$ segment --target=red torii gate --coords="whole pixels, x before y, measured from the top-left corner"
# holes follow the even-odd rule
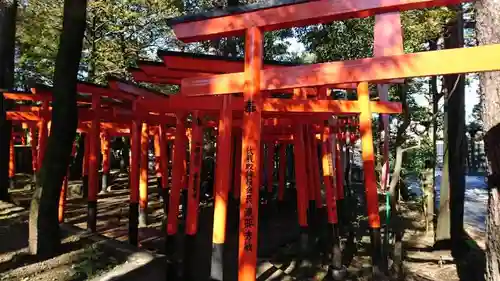
[[[138,61],[139,68],[129,68],[136,81],[160,84],[178,83],[180,79],[192,77],[207,77],[212,73],[239,71],[245,66],[241,59],[234,59],[217,56],[160,51],[157,55],[163,58],[164,64],[153,62]],[[317,122],[321,124],[330,117],[332,113],[355,114],[360,113],[359,104],[355,101],[319,100],[310,101],[303,98],[310,96],[327,98],[327,88],[299,88],[284,91],[293,94],[292,99],[274,98],[266,98],[263,107],[264,118],[271,118],[279,116],[285,112],[295,123],[299,120],[307,120],[312,117],[307,115],[314,112],[317,117]],[[192,110],[220,110],[225,98],[214,96],[207,97],[199,96],[195,98],[186,96],[182,86],[179,95],[170,97],[168,102],[141,101],[137,104],[154,112],[171,112],[172,108],[179,108],[181,104],[189,104]],[[215,188],[223,189],[215,192],[223,195],[216,198],[216,213],[214,225],[214,248],[220,248],[224,240],[225,218],[227,195],[229,180],[225,179],[225,183],[217,182]],[[402,111],[399,103],[379,102],[371,102],[375,112],[386,113],[398,113]],[[229,105],[236,114],[232,117],[227,117],[230,113],[226,112],[226,122],[234,117],[240,117],[243,107],[245,109],[244,98],[233,96]],[[221,155],[225,155],[226,161],[230,151],[221,150],[217,154],[216,178],[220,179],[225,177],[224,173],[228,163],[220,159]],[[176,222],[174,214],[169,217],[167,245],[167,249],[172,249],[173,237],[177,230]],[[272,162],[271,153],[268,151],[267,175],[272,174]],[[281,176],[278,194],[282,198],[283,194],[284,180]],[[290,142],[291,131],[285,132],[289,135],[278,138]],[[237,159],[241,158],[241,147],[235,146]],[[340,87],[351,88],[354,84],[338,84],[333,87]],[[319,192],[319,179],[312,178],[311,183],[317,186]],[[235,178],[234,192],[239,191],[239,184],[236,179],[240,173]],[[170,206],[178,206],[177,197],[173,197]],[[283,69],[282,63],[269,63],[269,69],[273,65],[277,65]],[[220,132],[218,142],[225,142]],[[192,239],[186,239],[187,245],[192,245]],[[268,190],[272,190],[271,184],[268,177]],[[211,257],[218,260],[218,251]],[[316,164],[315,171],[319,176],[319,168]],[[283,124],[283,120],[273,118],[279,123]],[[284,156],[284,146],[279,153]],[[314,196],[310,201],[314,207]],[[232,127],[239,121],[233,120]],[[178,188],[174,188],[173,194],[177,193]],[[284,163],[280,163],[280,167],[284,169]],[[219,147],[231,147],[226,144]],[[269,143],[269,136],[264,140]],[[273,149],[274,145],[266,145]],[[312,165],[316,163],[310,159]],[[319,200],[315,200],[317,207]],[[187,253],[193,252],[187,249]],[[308,155],[313,153],[309,150]],[[266,121],[271,119],[262,119]]]
[[[102,150],[103,150],[103,184],[105,183],[109,169],[109,148],[109,134],[121,135],[130,133],[130,126],[124,126],[129,119],[138,118],[152,124],[160,124],[164,126],[176,121],[166,114],[162,116],[139,111],[133,112],[127,109],[126,103],[116,101],[121,99],[131,104],[140,97],[89,83],[79,82],[78,87],[79,97],[78,104],[92,104],[92,108],[79,108],[80,116],[78,130],[90,135],[86,142],[84,171],[89,174],[89,203],[88,228],[95,232],[96,218],[96,205],[98,185],[97,173],[98,169],[97,156],[101,128],[104,133]],[[50,119],[50,108],[49,103],[51,99],[50,88],[44,87],[32,88],[32,94],[18,93],[4,93],[5,98],[9,99],[29,101],[42,101],[42,107],[20,106],[13,111],[7,112],[8,119],[35,122],[39,122],[40,126],[38,157],[34,158],[38,160],[37,171],[40,167],[44,151],[46,139],[48,134],[47,124]],[[141,164],[140,191],[140,200],[142,209],[147,208],[147,162]],[[141,158],[147,160],[147,135],[154,134],[157,138],[158,130],[150,130],[148,134],[141,138],[142,147]],[[168,128],[162,131],[162,138],[165,142],[169,136]],[[108,98],[102,101],[102,108],[99,104],[101,95]],[[89,99],[80,93],[88,93],[92,95]],[[140,187],[131,186],[132,193]],[[64,212],[64,203],[61,203],[61,210],[60,214]],[[65,188],[63,188],[61,196],[65,198]],[[165,179],[166,173],[162,173]],[[32,148],[37,150],[36,145]],[[115,110],[122,108],[125,110]]]
[[[262,63],[263,32],[283,28],[313,24],[390,12],[396,12],[413,9],[457,4],[468,1],[454,0],[365,0],[349,1],[325,0],[323,1],[282,1],[283,5],[243,9],[234,13],[228,12],[221,12],[176,18],[170,22],[178,38],[186,42],[190,42],[218,38],[224,36],[245,35],[245,68],[243,73],[234,73],[182,79],[181,86],[183,95],[200,95],[227,94],[243,91],[245,100],[248,106],[244,116],[243,149],[246,155],[242,159],[242,169],[249,167],[241,176],[242,187],[241,193],[239,273],[239,280],[255,280],[258,193],[258,189],[254,183],[258,182],[259,171],[254,168],[260,166],[260,138],[263,97],[259,92],[264,91],[331,85],[342,83],[358,83],[358,100],[360,108],[360,128],[362,136],[362,145],[369,219],[372,235],[374,271],[380,270],[380,223],[374,173],[374,163],[370,108],[368,82],[383,82],[396,79],[425,76],[500,70],[500,45],[411,54],[386,54],[382,57],[290,67],[285,71],[272,68],[263,70]],[[296,135],[300,135],[304,132],[299,128]],[[251,220],[252,224],[245,225],[245,220]],[[300,147],[302,143],[298,141],[296,146]],[[397,28],[391,25],[386,28]],[[477,60],[469,60],[472,56]]]

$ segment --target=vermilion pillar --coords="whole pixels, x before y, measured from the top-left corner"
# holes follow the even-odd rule
[[[309,204],[309,214],[311,217],[315,210],[315,195],[314,188],[315,184],[313,176],[313,169],[311,147],[312,149],[311,142],[310,131],[308,125],[304,125],[304,135],[305,155],[305,159],[307,175],[307,185]],[[309,223],[313,223],[310,220]]]
[[[312,144],[311,131],[308,125],[304,125],[304,136],[303,134],[305,149],[305,161],[302,163],[306,163],[306,170],[307,174],[306,177],[307,181],[308,203],[308,213],[307,211],[308,219],[308,224],[311,237],[316,234],[315,230],[316,214],[316,209],[315,190],[314,169],[312,148]]]
[[[109,183],[110,165],[110,134],[107,132],[103,132],[101,135],[101,143],[102,165],[102,180],[101,191],[103,192],[107,192],[108,190]]]
[[[65,218],[65,211],[67,198],[68,180],[68,175],[67,173],[65,177],[64,177],[62,185],[59,199],[58,214],[58,219],[59,223],[63,223]]]
[[[306,254],[308,247],[309,249],[308,216],[308,197],[309,197],[307,185],[308,185],[306,165],[306,149],[304,141],[305,140],[305,136],[304,132],[305,128],[303,125],[297,125],[295,129],[294,140],[294,157],[296,189],[297,195],[297,209],[299,225],[301,229],[300,238],[300,247],[302,254]]]
[[[89,133],[85,133],[84,144],[84,156],[82,168],[82,182],[83,196],[84,198],[88,198],[88,181],[89,163],[89,159],[90,151],[89,153],[90,147],[90,137]]]
[[[336,139],[335,148],[335,164],[336,186],[336,190],[337,200],[343,200],[344,198],[344,171],[341,159],[342,148],[342,144],[340,139]]]
[[[325,186],[325,193],[329,228],[329,233],[331,244],[331,262],[330,266],[331,268],[330,272],[335,280],[341,280],[345,273],[346,272],[342,265],[342,254],[340,246],[338,222],[336,199],[336,195],[333,180],[333,163],[331,147],[332,148],[329,140],[331,135],[329,124],[325,124],[323,129],[321,149],[322,157],[323,178]]]
[[[211,269],[211,280],[223,281],[223,251],[225,240],[225,234],[227,217],[228,195],[231,178],[231,174],[227,171],[231,169],[231,149],[232,118],[231,95],[225,95],[223,101],[222,109],[221,109],[218,129],[215,179],[215,190],[214,197],[215,201],[212,246]]]
[[[368,222],[371,232],[371,240],[373,252],[372,254],[373,270],[375,274],[381,272],[384,263],[382,259],[381,237],[380,232],[380,222],[377,190],[375,174],[374,155],[373,144],[371,111],[370,107],[369,88],[368,83],[363,82],[358,85],[358,99],[361,111],[359,119],[360,119],[360,129],[362,144],[362,154],[364,173],[366,199],[367,203]]]
[[[131,145],[130,151],[131,155],[130,160],[130,193],[129,216],[129,243],[133,245],[138,245],[138,225],[139,221],[138,217],[139,211],[139,195],[140,161],[140,148],[141,136],[142,124],[140,120],[133,119],[131,126],[131,137],[130,141]]]
[[[97,197],[99,181],[99,176],[98,172],[99,168],[98,155],[100,152],[100,119],[99,115],[100,107],[100,96],[95,93],[92,97],[92,109],[94,114],[94,118],[92,121],[91,128],[88,135],[90,144],[89,155],[88,186],[89,184],[88,201],[88,215],[87,228],[93,232],[97,231],[96,230],[97,214]]]
[[[59,223],[63,223],[65,219],[65,214],[67,198],[68,183],[69,171],[69,166],[68,169],[65,177],[64,177],[62,185],[59,199],[58,214],[58,219]],[[71,156],[74,157],[74,156],[76,152],[76,147],[74,142]]]
[[[278,201],[282,202],[284,198],[284,194],[286,181],[286,144],[282,142],[279,146],[279,170],[278,175],[279,179],[278,194]]]
[[[234,167],[233,196],[235,200],[239,201],[240,197],[241,181],[242,176],[241,172],[242,150],[241,131],[242,130],[239,129],[235,130],[237,132],[235,138],[235,163]]]
[[[155,174],[157,178],[157,182],[158,188],[162,188],[162,171],[161,154],[161,136],[160,138],[161,129],[158,127],[155,131],[153,139],[154,148]]]
[[[333,162],[331,150],[331,147],[329,143],[330,134],[330,130],[329,126],[324,126],[322,137],[322,147],[321,145],[322,157],[323,178],[325,185],[325,193],[327,208],[328,220],[330,224],[337,224],[338,222],[336,206],[336,196],[333,181]]]
[[[48,122],[49,106],[49,102],[45,100],[42,104],[41,111],[42,117],[41,115],[41,120],[38,124],[39,127],[38,132],[39,130],[38,152],[38,171],[40,171],[42,165],[43,159],[45,152],[46,147],[48,138]]]
[[[266,166],[267,170],[266,174],[267,178],[267,189],[268,197],[269,201],[272,197],[273,191],[273,180],[274,160],[274,143],[270,141],[267,145],[267,161]]]
[[[172,255],[175,251],[175,236],[178,230],[178,219],[179,209],[180,193],[182,189],[182,184],[184,169],[183,165],[186,157],[187,140],[186,136],[185,117],[185,113],[178,113],[177,115],[176,130],[175,135],[172,174],[172,186],[170,195],[169,208],[167,219],[167,227],[166,250],[167,255]],[[174,260],[172,262],[171,267],[168,268],[168,275],[176,276],[175,271],[176,273],[177,267]]]
[[[30,126],[31,144],[32,163],[33,177],[33,182],[37,183],[36,182],[36,175],[38,171],[37,157],[37,153],[38,139],[36,133],[36,127],[33,125]]]
[[[256,280],[257,237],[258,235],[258,214],[259,198],[260,160],[261,117],[262,109],[262,97],[260,91],[260,84],[263,55],[263,33],[259,28],[253,27],[246,31],[245,40],[245,66],[244,70],[245,84],[243,96],[245,104],[243,119],[242,168],[243,172],[242,177],[240,204],[240,220],[238,281],[252,281]]]
[[[193,258],[197,255],[196,240],[196,236],[198,228],[198,209],[200,197],[200,178],[203,150],[203,131],[201,121],[197,112],[193,113],[192,130],[192,142],[191,147],[189,177],[187,207],[187,215],[185,236],[184,240],[185,244],[184,274],[183,275],[186,280],[195,280],[193,267]]]
[[[149,129],[147,124],[143,123],[142,125],[140,145],[140,173],[139,196],[139,227],[143,227],[147,226],[147,221],[148,193],[148,155],[149,133]]]
[[[168,212],[169,196],[168,182],[169,172],[168,174],[169,168],[168,151],[167,132],[168,127],[164,124],[159,126],[160,133],[159,131],[160,139],[160,157],[161,179],[162,195],[164,204],[165,216],[166,216]]]
[[[260,164],[259,168],[261,171],[259,181],[259,189],[262,188],[264,188],[263,193],[264,191],[264,196],[266,191],[265,186],[266,185],[265,178],[265,161],[261,161]],[[265,148],[264,143],[261,142],[260,147],[260,154],[263,159],[265,156]]]
[[[16,161],[15,156],[14,139],[14,135],[12,134],[10,139],[9,150],[9,167],[8,171],[9,183],[11,189],[15,187],[15,179],[14,179],[16,171],[15,172]]]
[[[314,172],[313,175],[314,183],[315,183],[314,187],[316,208],[319,209],[323,207],[322,197],[321,192],[321,185],[320,172],[318,154],[318,146],[319,144],[315,134],[313,134],[311,139],[312,147],[311,146],[312,151],[312,155],[313,165],[312,167]]]

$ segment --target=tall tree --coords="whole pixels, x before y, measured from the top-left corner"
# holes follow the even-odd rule
[[[451,239],[451,245],[454,254],[459,254],[464,231],[463,230],[464,197],[465,193],[465,144],[466,140],[465,133],[465,79],[464,75],[447,75],[443,77],[444,79],[445,100],[444,103],[445,119],[444,140],[444,164],[442,174],[442,181],[440,189],[440,207],[438,217],[438,223],[436,231],[436,242],[440,243]],[[445,49],[460,48],[464,46],[464,25],[463,14],[461,5],[449,7],[455,16],[451,19],[445,30],[444,45]]]
[[[450,234],[452,245],[452,251],[454,255],[459,254],[461,249],[461,242],[463,241],[464,233],[463,225],[464,221],[465,172],[465,146],[467,140],[465,134],[465,75],[448,75],[443,78],[447,94],[445,97],[446,100],[445,109],[448,115],[448,126],[447,135],[449,151],[449,157],[450,205]],[[464,24],[462,6],[458,5],[449,8],[455,12],[455,16],[450,22],[448,26],[448,36],[445,36],[445,48],[462,48],[464,45]]]
[[[499,179],[500,171],[498,160],[500,129],[500,116],[498,113],[498,109],[500,102],[500,72],[480,73],[480,88],[483,99],[483,116],[484,131],[487,132],[486,139],[486,146],[488,161],[489,178],[488,183],[489,189],[487,227],[487,244],[486,251],[487,265],[486,272],[487,280],[492,281],[496,281],[500,280],[500,197],[499,193],[500,183]],[[500,1],[494,0],[483,0],[476,2],[476,30],[478,42],[481,45],[500,43]]]
[[[6,119],[7,104],[3,96],[2,92],[9,90],[13,87],[14,75],[15,36],[16,24],[17,0],[0,0],[0,200],[5,201],[9,201],[10,199],[8,191],[9,183],[8,171],[9,163],[9,147],[11,136],[11,122]]]
[[[76,87],[86,22],[86,16],[87,0],[64,0],[64,8],[63,25],[55,67],[52,108],[52,123],[45,156],[44,156],[40,173],[40,179],[33,196],[29,217],[29,248],[31,253],[44,257],[54,255],[58,250],[60,243],[58,215],[58,205],[60,189],[69,164],[73,143],[76,132],[78,116],[77,117]]]

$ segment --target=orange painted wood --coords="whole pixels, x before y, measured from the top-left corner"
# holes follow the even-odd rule
[[[241,166],[243,171],[241,179],[240,215],[239,232],[239,253],[238,276],[238,281],[256,281],[256,274],[258,223],[259,193],[259,185],[261,161],[262,154],[260,150],[261,142],[262,96],[259,88],[263,63],[263,31],[257,28],[253,27],[246,31],[245,38],[245,70],[244,72],[245,86],[243,93],[245,104],[245,110],[243,116],[243,131],[242,152],[243,154]]]
[[[304,140],[304,125],[296,125],[296,131],[294,137],[294,157],[295,175],[297,198],[297,204],[298,222],[301,227],[307,227],[308,225],[307,219],[308,199],[308,194],[307,187],[308,183],[307,178],[306,164],[306,152]]]
[[[157,128],[153,134],[154,151],[155,161],[155,173],[157,177],[161,177],[162,174],[161,169],[162,171],[161,156],[161,149],[160,138],[161,140],[160,133],[161,130],[160,130]]]
[[[64,178],[63,181],[61,189],[60,194],[58,205],[58,219],[59,223],[63,223],[65,219],[65,213],[67,198],[68,181],[69,171]]]
[[[183,56],[168,55],[163,56],[163,60],[168,69],[172,71],[189,71],[197,74],[189,77],[209,77],[213,74],[235,73],[244,71],[244,62],[242,61],[225,60],[208,58],[189,57]],[[153,80],[158,81],[157,83],[164,84],[174,84],[171,78],[160,78],[152,73],[148,76],[145,72],[141,73],[137,72],[133,72],[134,78],[137,81],[156,83]],[[290,65],[270,64],[263,64],[263,69],[269,69],[271,68],[282,69],[290,67]],[[344,89],[355,89],[357,84],[344,83],[334,85],[335,88]],[[313,89],[304,89],[305,93],[312,95],[314,94]],[[161,83],[161,79],[165,79],[171,83]],[[287,92],[292,93],[294,90],[285,90],[281,92]],[[187,77],[183,77],[182,79],[189,78]],[[237,92],[242,92],[242,90]]]
[[[38,170],[40,170],[42,166],[46,147],[48,138],[48,121],[46,117],[46,114],[42,114],[42,119],[38,124],[39,139],[38,142]],[[48,108],[48,101],[44,101],[42,105],[42,112],[46,111],[46,108]]]
[[[84,139],[84,156],[82,168],[82,176],[88,176],[89,166],[89,159],[90,141],[90,137],[88,132],[87,132]]]
[[[167,219],[167,234],[170,235],[176,234],[178,229],[178,214],[179,210],[180,194],[182,187],[182,181],[184,170],[184,161],[186,157],[186,147],[187,149],[186,138],[185,115],[179,112],[176,127],[176,131],[174,145],[172,176],[172,186],[170,196],[169,209]]]
[[[176,71],[190,71],[194,73],[201,73],[203,74],[198,76],[204,76],[208,73],[215,74],[240,72],[244,72],[245,65],[243,60],[228,60],[218,57],[208,58],[200,57],[180,56],[173,54],[166,54],[162,56],[163,61],[167,68]],[[273,68],[281,68],[281,69],[291,66],[284,64],[263,64],[262,69]]]
[[[457,4],[470,1],[464,0],[354,0],[349,1],[341,0],[325,0],[321,1],[312,1],[299,4],[283,6],[212,18],[204,20],[174,24],[173,28],[177,38],[185,42],[189,42],[206,40],[229,36],[242,35],[245,30],[252,27],[260,28],[266,31],[324,23],[352,18],[359,18],[368,17],[376,14],[383,13]]]
[[[110,170],[110,136],[107,132],[103,132],[101,135],[101,147],[102,161],[102,165],[103,173],[107,174]]]
[[[322,195],[321,188],[322,190],[320,175],[319,163],[318,152],[318,146],[319,144],[315,135],[312,135],[311,139],[312,147],[311,146],[312,152],[312,158],[313,164],[312,168],[313,168],[314,189],[316,201],[315,200],[316,205],[316,209],[317,207],[319,209],[323,207]]]
[[[14,138],[15,137],[11,136],[9,144],[9,160],[8,173],[8,177],[12,180],[14,177],[16,173],[15,166],[16,166],[16,162],[14,144]]]
[[[267,135],[267,134],[262,136],[262,141],[269,142],[278,142],[289,143],[293,143],[294,138],[292,134],[285,134],[271,135]]]
[[[284,200],[284,196],[286,180],[286,144],[285,142],[281,142],[279,146],[279,167],[278,176],[279,180],[278,191],[278,201],[282,201]]]
[[[336,148],[335,155],[335,169],[336,187],[336,191],[337,199],[344,199],[344,170],[343,165],[341,159],[341,155],[343,146],[341,140],[337,139],[336,141],[335,150]]]
[[[94,119],[92,120],[91,127],[90,131],[88,135],[90,143],[89,148],[89,168],[88,172],[89,180],[88,187],[89,185],[88,200],[92,202],[97,201],[97,195],[99,188],[99,176],[98,172],[99,168],[98,155],[100,152],[100,124],[99,111],[101,107],[100,103],[100,99],[101,99],[99,95],[92,95],[92,109],[94,112]]]
[[[3,93],[5,99],[9,100],[26,101],[39,101],[50,100],[49,98],[43,97],[39,95],[24,93]]]
[[[217,143],[217,149],[215,179],[215,191],[214,197],[215,202],[214,207],[213,243],[222,244],[225,242],[225,236],[227,212],[228,193],[230,188],[231,174],[228,172],[231,168],[231,143],[232,139],[231,135],[232,131],[232,119],[231,96],[226,96],[224,101],[219,120]]]
[[[114,98],[118,99],[131,101],[135,100],[135,96],[122,91],[118,91],[118,90],[100,86],[88,83],[78,83],[77,86],[77,91],[80,93],[91,94],[92,96],[97,95],[103,97]],[[110,85],[111,87],[111,82]]]
[[[235,93],[241,92],[244,86],[243,73],[241,72],[234,72],[236,73],[216,74],[208,76],[188,78],[183,78],[181,84],[182,94],[188,96],[194,96],[215,95]],[[294,96],[304,98],[308,96],[312,96],[318,94],[313,88],[303,88],[295,87],[294,89],[288,88],[275,88],[274,84],[270,86],[261,84],[261,90],[268,92],[277,92],[294,94]],[[329,85],[331,88],[340,89],[353,89],[355,84],[349,83],[337,83]],[[263,71],[263,76],[268,71],[280,70],[280,68],[269,68]],[[223,85],[217,86],[217,85],[220,81]],[[197,92],[198,89],[202,92]],[[293,66],[288,67],[292,68]]]
[[[148,155],[149,135],[149,131],[147,123],[142,123],[141,131],[140,148],[140,166],[139,189],[139,208],[142,210],[146,210],[148,206]]]
[[[372,114],[369,103],[369,92],[368,83],[363,82],[358,85],[358,99],[362,106],[362,111],[359,118],[360,124],[360,130],[362,146],[362,154],[366,197],[368,217],[368,223],[371,228],[380,228],[380,223],[378,199],[375,172],[375,162],[373,145],[372,126],[372,120],[371,116]]]
[[[267,192],[272,193],[273,191],[273,181],[274,161],[274,151],[275,149],[274,142],[267,142],[267,155],[266,153],[267,159],[266,163],[267,185],[266,183],[267,188]]]
[[[263,101],[262,111],[266,113],[324,113],[333,114],[337,113],[356,114],[360,112],[358,101],[334,100],[295,100],[275,98],[265,98]],[[170,100],[162,102],[147,100],[139,101],[140,107],[144,110],[163,113],[172,112],[179,110],[189,110],[216,111],[220,110],[223,97],[179,97],[180,99],[171,98]],[[402,112],[401,104],[396,102],[385,102],[373,101],[371,104],[374,113],[383,113],[390,114]],[[232,107],[233,111],[237,111],[241,112],[244,107],[244,99],[233,97]],[[166,119],[169,123],[171,119]]]
[[[148,75],[145,73],[141,71],[133,71],[131,72],[133,79],[134,77],[134,81],[139,82],[168,85],[180,85],[182,81],[178,78],[174,78],[158,77]]]
[[[264,174],[265,166],[265,146],[261,136],[260,153],[262,160],[260,163],[260,168],[259,168],[261,172],[260,175],[259,190],[263,188],[265,188],[265,172]]]
[[[163,124],[159,126],[160,136],[160,163],[162,182],[162,188],[167,188],[168,186],[169,169],[168,150],[168,130],[169,128],[164,124]]]
[[[322,157],[323,179],[325,187],[325,194],[327,210],[328,222],[331,224],[337,224],[338,220],[336,202],[336,197],[333,180],[333,162],[331,150],[331,145],[329,139],[331,134],[330,127],[326,125],[323,132],[322,137],[321,149]]]
[[[188,186],[188,182],[187,165],[188,165],[187,161],[187,157],[184,157],[183,162],[182,168],[183,168],[181,185],[182,187],[182,189],[187,190]],[[187,127],[186,126],[185,142],[185,146],[187,150],[187,151],[191,151],[192,135],[191,133],[192,129]]]
[[[198,210],[200,194],[200,176],[202,163],[203,145],[203,129],[200,117],[198,112],[193,112],[193,120],[192,141],[190,159],[190,174],[189,179],[187,207],[188,209],[186,223],[186,235],[196,235],[198,228]]]
[[[331,85],[341,83],[353,83],[365,81],[376,82],[415,77],[465,73],[495,71],[500,70],[500,44],[484,46],[433,51],[363,59],[323,63],[289,67],[286,72],[275,68],[263,70],[260,86],[260,90],[276,90]],[[184,95],[213,95],[240,92],[243,84],[241,72],[231,74],[224,74],[203,78],[182,79],[182,87]]]
[[[373,57],[379,57],[397,55],[404,54],[403,39],[403,34],[402,29],[400,12],[393,12],[391,13],[380,14],[375,16],[374,35],[374,50]],[[404,83],[404,79],[399,79],[390,81],[392,83]]]
[[[19,121],[30,121],[35,122],[40,121],[41,118],[40,117],[38,113],[39,112],[33,112],[13,111],[7,111],[6,114],[6,116],[8,120]]]
[[[374,35],[374,57],[380,57],[387,56],[404,54],[403,43],[403,36],[401,24],[401,18],[399,12],[392,12],[390,13],[380,14],[375,16]]]
[[[242,158],[242,131],[239,129],[235,129],[237,130],[234,130],[236,136],[235,137],[235,156],[233,184],[233,198],[237,201],[240,197],[241,184],[242,172],[241,166]]]
[[[162,100],[168,98],[165,96],[148,90],[144,88],[138,87],[132,84],[120,81],[114,80],[107,80],[110,88],[109,92],[115,92],[119,93],[128,99],[135,100],[137,97],[151,99],[157,101]]]
[[[310,127],[307,125],[302,125],[305,127],[304,130],[304,134],[305,156],[306,170],[307,176],[307,187],[309,203],[311,201],[315,201],[315,183],[313,177],[313,165],[312,160],[310,131]]]
[[[232,121],[231,145],[230,148],[230,165],[229,186],[229,192],[228,196],[229,196],[232,191],[234,195],[234,185],[235,165],[235,150],[236,148],[235,141],[236,129]],[[238,163],[237,167],[239,165],[239,161]]]
[[[130,149],[131,156],[130,159],[130,203],[139,203],[139,199],[140,193],[139,189],[140,181],[140,164],[141,144],[141,140],[142,122],[136,119],[132,120],[131,128]]]
[[[194,70],[192,71],[179,69],[175,69],[169,68],[165,65],[153,65],[139,64],[140,71],[143,71],[147,76],[151,76],[159,78],[180,79],[185,78],[194,77],[207,76],[213,74],[213,73]],[[218,73],[220,72],[215,72]]]
[[[32,165],[32,169],[34,173],[37,173],[38,169],[37,161],[38,162],[37,156],[37,152],[38,140],[36,132],[36,126],[32,124],[31,123],[29,130],[30,130],[31,142]]]

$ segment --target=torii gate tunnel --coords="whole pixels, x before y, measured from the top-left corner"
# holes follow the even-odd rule
[[[316,1],[290,0],[286,1],[274,1],[270,4],[256,5],[224,11],[209,12],[172,19],[170,23],[178,39],[187,42],[215,39],[225,36],[245,36],[245,55],[243,71],[186,78],[181,79],[182,96],[224,95],[222,101],[225,107],[231,107],[232,99],[229,94],[243,92],[243,120],[241,174],[239,257],[239,280],[250,281],[256,279],[256,253],[258,221],[260,164],[262,157],[261,149],[262,115],[266,107],[264,92],[340,85],[357,84],[358,100],[351,103],[357,110],[349,110],[345,107],[329,114],[350,113],[359,114],[366,197],[373,250],[374,269],[380,266],[380,222],[375,178],[371,118],[374,108],[370,102],[368,83],[384,84],[398,82],[404,78],[500,70],[500,45],[494,45],[409,54],[403,54],[401,28],[398,13],[406,10],[458,4],[470,1],[458,0],[354,0],[349,1],[327,0]],[[376,44],[382,42],[383,52],[376,52],[374,58],[285,67],[263,67],[263,35],[266,31],[368,16],[377,16],[385,31],[387,41],[375,40]],[[224,241],[223,235],[216,231],[216,225],[225,223],[224,191],[220,193],[221,200],[216,199],[214,230],[215,244]],[[303,126],[295,125],[294,141],[298,160],[303,158]],[[297,166],[297,188],[299,201],[307,197],[302,176],[304,167]],[[315,103],[328,102],[321,99],[313,101],[301,99],[302,109],[313,108]],[[231,116],[222,111],[220,127],[224,129],[231,120]],[[228,136],[221,135],[221,130],[218,141],[223,142]],[[218,153],[229,154],[223,147]],[[223,179],[217,179],[218,184],[224,185]],[[285,113],[287,109],[282,107],[278,112]],[[223,130],[224,134],[230,135],[229,131]]]

